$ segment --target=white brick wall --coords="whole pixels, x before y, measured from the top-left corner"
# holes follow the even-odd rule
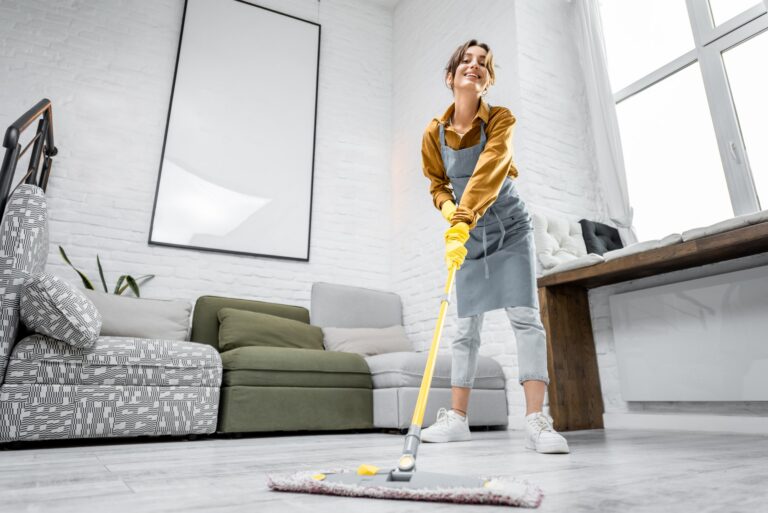
[[[49,187],[51,239],[48,270],[74,281],[78,276],[62,263],[56,248],[61,243],[68,251],[70,258],[93,279],[97,279],[95,256],[98,251],[110,284],[122,273],[158,275],[144,287],[145,296],[194,299],[203,294],[229,295],[309,306],[310,286],[316,280],[388,289],[390,280],[389,234],[392,12],[383,4],[350,0],[261,0],[259,4],[322,24],[321,54],[310,263],[148,246],[147,241],[182,16],[183,0],[103,0],[85,3],[75,0],[1,0],[0,13],[0,126],[5,127],[44,96],[53,101],[56,144],[59,149]]]
[[[442,265],[442,234],[446,224],[432,205],[427,182],[421,171],[420,148],[422,133],[431,118],[441,114],[452,101],[451,92],[442,85],[443,68],[455,47],[473,37],[488,43],[494,52],[497,65],[497,84],[488,92],[488,102],[508,106],[518,118],[515,140],[516,159],[520,172],[518,186],[525,201],[534,209],[537,205],[574,215],[602,220],[603,207],[594,169],[584,87],[573,42],[572,5],[562,0],[488,0],[481,2],[466,0],[402,0],[396,6],[394,19],[392,192],[393,196],[393,289],[403,297],[405,318],[409,334],[419,347],[426,348],[430,343],[446,273]],[[481,353],[496,358],[505,369],[512,422],[523,413],[524,398],[517,380],[516,350],[513,333],[502,310],[486,315]],[[455,334],[456,311],[453,305],[447,318],[442,347],[447,351]]]

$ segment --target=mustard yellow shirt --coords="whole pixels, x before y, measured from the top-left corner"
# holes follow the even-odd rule
[[[517,178],[518,171],[514,164],[512,140],[516,119],[507,108],[497,106],[491,107],[483,99],[470,128],[464,136],[460,136],[449,123],[455,108],[453,103],[440,118],[436,118],[431,121],[424,133],[422,143],[423,174],[430,180],[430,189],[435,207],[439,209],[444,201],[449,200],[456,201],[445,171],[440,151],[439,124],[444,122],[446,144],[455,151],[479,144],[481,136],[480,127],[481,120],[486,123],[486,145],[480,156],[451,223],[465,222],[472,228],[496,199],[506,177]]]

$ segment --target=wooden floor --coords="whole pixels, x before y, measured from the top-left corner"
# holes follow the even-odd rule
[[[270,492],[265,485],[265,473],[356,467],[363,462],[391,468],[402,446],[401,436],[379,433],[362,433],[134,443],[29,446],[0,452],[0,509],[3,513],[28,512],[212,512],[389,512],[501,511],[500,507],[359,499]],[[418,459],[421,470],[455,473],[518,476],[539,484],[545,494],[540,512],[718,512],[768,512],[768,437],[726,434],[595,430],[567,433],[572,451],[571,455],[542,455],[523,449],[520,431],[475,432],[473,441],[443,445],[422,445]]]

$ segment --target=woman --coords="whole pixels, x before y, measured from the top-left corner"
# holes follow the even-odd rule
[[[519,381],[523,385],[526,401],[526,447],[542,453],[569,453],[567,441],[553,429],[550,421],[541,411],[546,387],[548,383],[546,337],[540,318],[536,293],[532,228],[530,218],[513,182],[518,173],[512,158],[512,139],[515,117],[505,107],[489,106],[482,98],[495,80],[492,54],[488,45],[472,40],[457,48],[445,69],[445,83],[453,92],[454,102],[443,115],[430,123],[423,136],[422,151],[424,174],[429,180],[434,203],[451,226],[445,233],[447,266],[460,268],[455,276],[458,307],[458,338],[453,342],[452,373],[452,410],[441,409],[434,424],[422,432],[422,442],[439,442],[470,440],[467,408],[477,365],[477,357],[484,312],[504,308],[515,333],[518,351]]]

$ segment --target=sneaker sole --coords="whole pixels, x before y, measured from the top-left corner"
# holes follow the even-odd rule
[[[540,445],[537,447],[531,440],[527,440],[525,445],[526,449],[533,450],[539,453],[546,454],[566,454],[570,453],[569,446],[560,444],[555,444],[548,446]]]

